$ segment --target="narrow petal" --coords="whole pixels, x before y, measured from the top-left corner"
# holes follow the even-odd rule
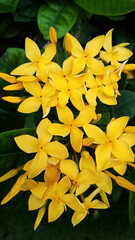
[[[7,97],[2,97],[3,100],[9,102],[14,103],[18,103],[22,102],[22,99],[19,97],[9,96],[5,96]]]
[[[64,126],[66,125],[60,124],[55,123],[51,125],[48,129],[49,132],[54,135],[58,135],[63,137],[67,136],[70,132],[70,127],[68,126]]]
[[[48,212],[48,222],[52,222],[56,220],[61,216],[64,211],[64,203],[59,200],[52,200],[50,204],[49,203]]]
[[[72,70],[73,62],[73,58],[74,60],[73,56],[71,56],[67,58],[63,63],[62,70],[63,68],[63,73],[66,75],[70,74]]]
[[[22,82],[32,82],[30,81],[34,82],[32,81],[38,81],[37,77],[36,77],[32,75],[33,76],[22,76],[17,78],[17,81]]]
[[[96,126],[91,124],[87,124],[83,126],[84,130],[88,137],[90,137],[94,139],[94,143],[97,144],[104,144],[107,138],[106,134],[99,128]]]
[[[16,77],[10,75],[5,73],[0,72],[0,78],[1,78],[6,81],[13,84],[14,83],[18,82],[17,81]]]
[[[64,160],[60,162],[60,168],[61,172],[65,174],[65,175],[69,177],[69,179],[74,180],[75,180],[79,172],[77,164],[72,160]]]
[[[69,101],[69,92],[67,91],[63,91],[58,94],[59,104],[60,107],[64,107]]]
[[[80,129],[75,126],[73,126],[70,133],[70,142],[72,147],[76,152],[80,152],[82,147],[82,143],[83,133]]]
[[[24,87],[22,83],[14,83],[16,84],[12,84],[7,86],[3,88],[5,91],[10,91],[23,90],[24,88]]]
[[[129,119],[129,117],[121,117],[117,119],[112,119],[111,121],[107,126],[107,133],[108,137],[112,138],[110,139],[115,139],[119,137],[122,133],[124,130],[124,129],[126,126]]]
[[[25,113],[30,113],[38,111],[39,107],[40,109],[41,104],[41,100],[39,98],[35,97],[30,97],[26,99],[19,105],[19,106],[17,110],[20,112]]]
[[[91,56],[89,57],[93,57],[96,56],[99,52],[103,45],[104,39],[104,35],[103,35],[96,37],[91,40],[86,44],[85,51],[87,53]]]
[[[66,38],[68,38],[71,42],[71,47],[70,52],[71,52],[73,56],[78,57],[82,56],[83,50],[83,49],[78,40],[69,33],[66,34]]]
[[[106,51],[109,52],[112,50],[112,35],[113,29],[109,30],[105,36],[104,45],[103,46]]]
[[[68,151],[66,147],[64,147],[66,146],[62,144],[57,141],[52,141],[54,142],[47,143],[45,147],[46,152],[51,156],[59,159],[63,159],[67,158],[69,154],[68,155]]]
[[[38,151],[38,139],[30,135],[23,135],[19,136],[14,138],[14,139],[16,143],[20,149],[27,153],[34,153]]]
[[[70,125],[74,119],[74,117],[72,111],[66,106],[63,107],[57,106],[57,112],[59,120],[66,125]]]
[[[35,72],[37,68],[35,64],[30,62],[31,63],[25,63],[19,66],[13,70],[10,74],[15,75],[33,75]]]
[[[134,154],[130,147],[129,146],[126,142],[123,142],[119,140],[116,140],[113,144],[112,151],[113,155],[117,158],[122,161],[129,162],[134,162]]]
[[[89,89],[86,93],[86,99],[88,103],[92,106],[96,106],[97,104],[96,99],[98,95],[98,88],[93,88],[95,89]]]
[[[36,230],[40,223],[45,213],[46,209],[44,206],[40,208],[38,212],[38,213],[34,226],[34,230]]]

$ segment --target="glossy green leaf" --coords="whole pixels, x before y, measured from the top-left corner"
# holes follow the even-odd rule
[[[95,14],[107,16],[116,16],[126,14],[135,10],[135,1],[133,0],[74,0],[79,6],[88,11]]]
[[[0,13],[3,13],[14,12],[18,4],[19,0],[0,0]]]
[[[20,150],[16,144],[14,140],[14,137],[19,136],[24,134],[35,135],[35,129],[33,128],[24,128],[22,129],[12,130],[0,133],[0,154],[5,154],[19,152]]]
[[[52,25],[56,30],[58,39],[64,36],[66,32],[70,31],[76,21],[78,14],[78,8],[74,3],[67,0],[63,1],[61,0],[58,1],[50,1],[48,2],[48,6],[44,5],[43,5],[39,8],[38,15],[38,26],[40,31],[45,39],[49,40],[49,29]]]
[[[116,117],[116,118],[124,116],[129,116],[131,119],[134,115],[135,117],[135,92],[133,92],[126,90],[122,90],[121,92],[120,90],[121,96],[118,97],[118,105],[110,107],[110,110],[112,117]]]
[[[34,20],[37,16],[38,9],[40,5],[40,4],[41,3],[36,0],[32,0],[26,1],[28,0],[22,0],[24,1],[20,1],[16,10],[14,14],[14,21],[25,22],[30,22]]]
[[[134,192],[130,192],[129,199],[129,219],[131,224],[133,224],[135,221],[135,193]]]
[[[26,58],[24,49],[18,48],[8,48],[4,55],[0,58],[0,72],[10,73],[13,69],[27,61],[27,58]]]
[[[97,113],[98,113],[102,115],[101,118],[97,123],[98,125],[101,124],[108,124],[110,121],[110,114],[109,110],[107,106],[100,102],[99,102],[97,106],[96,114]]]

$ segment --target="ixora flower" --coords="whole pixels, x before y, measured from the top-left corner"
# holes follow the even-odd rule
[[[68,151],[66,147],[62,144],[57,141],[50,142],[53,136],[47,130],[47,129],[51,124],[51,122],[46,118],[40,122],[36,130],[36,132],[38,136],[38,138],[28,135],[23,135],[16,137],[15,136],[15,141],[21,150],[22,150],[27,153],[36,153],[36,154],[34,158],[30,163],[30,165],[28,175],[29,178],[33,178],[41,173],[42,171],[46,169],[48,160],[48,155],[49,155],[56,158],[63,159],[64,159],[68,157]]]
[[[46,46],[42,54],[37,44],[32,40],[26,37],[25,46],[25,53],[29,61],[15,68],[10,74],[0,73],[0,78],[10,84],[3,88],[6,92],[3,100],[14,103],[20,103],[17,110],[22,113],[30,114],[36,112],[36,116],[40,117],[38,111],[42,106],[43,118],[36,128],[36,137],[28,134],[16,136],[14,139],[18,147],[27,154],[32,154],[33,158],[19,167],[15,167],[0,177],[0,183],[20,174],[14,185],[2,201],[1,204],[5,204],[21,191],[29,191],[28,207],[29,211],[38,210],[38,212],[34,226],[34,230],[38,227],[46,212],[48,212],[48,222],[52,222],[58,219],[69,206],[74,212],[71,221],[74,227],[81,222],[92,209],[106,209],[110,206],[107,195],[112,193],[112,181],[115,181],[118,185],[131,191],[135,192],[135,185],[123,177],[128,165],[135,169],[134,158],[134,154],[132,148],[135,144],[135,126],[127,126],[129,117],[125,116],[115,119],[114,116],[109,123],[106,123],[106,133],[101,129],[105,127],[102,123],[103,110],[101,106],[104,104],[109,105],[117,105],[117,96],[124,93],[119,92],[119,80],[121,80],[122,72],[128,74],[135,69],[135,64],[127,64],[128,58],[133,54],[130,50],[126,48],[127,42],[112,47],[112,29],[105,35],[100,35],[89,41],[83,49],[78,40],[69,33],[66,34],[64,41],[66,53],[66,58],[61,67],[59,63],[57,44],[57,35],[55,30],[52,26],[49,31],[50,39],[51,43]],[[18,91],[16,96],[12,96],[8,92]],[[112,172],[112,170],[116,172],[122,176],[115,176]],[[99,194],[102,200],[94,199]],[[99,101],[103,102],[98,105]],[[56,59],[56,63],[52,60]]]
[[[113,156],[113,158],[122,162],[134,162],[134,154],[131,148],[135,143],[135,134],[130,135],[130,136],[123,132],[126,127],[129,117],[121,117],[117,119],[113,118],[109,124],[107,125],[106,134],[99,128],[96,126],[91,124],[87,124],[83,126],[84,129],[88,137],[92,137],[94,140],[93,144],[98,144],[95,151],[97,167],[98,171],[100,171],[105,168],[105,166],[109,160],[113,159],[112,158],[111,153]]]

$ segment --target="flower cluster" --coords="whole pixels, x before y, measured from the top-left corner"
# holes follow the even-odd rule
[[[12,71],[10,75],[4,73],[0,73],[1,78],[10,83],[3,89],[7,91],[23,90],[24,96],[7,96],[3,97],[4,100],[12,103],[19,103],[18,111],[22,113],[32,113],[38,111],[42,106],[43,118],[39,123],[36,129],[37,138],[27,134],[15,137],[15,142],[22,151],[29,154],[34,153],[34,157],[24,165],[12,170],[0,177],[1,182],[13,177],[21,171],[22,172],[10,191],[0,203],[5,204],[21,191],[30,191],[30,196],[28,202],[29,211],[38,209],[38,213],[34,227],[35,230],[40,223],[48,206],[48,221],[51,222],[59,218],[68,207],[74,210],[71,222],[74,226],[81,222],[89,212],[89,209],[107,209],[110,205],[106,194],[112,194],[112,179],[122,187],[135,192],[135,185],[128,181],[123,176],[127,169],[127,165],[134,166],[134,154],[131,148],[135,143],[135,127],[131,126],[127,126],[129,117],[125,116],[115,119],[113,117],[106,127],[106,132],[99,128],[97,123],[102,117],[100,113],[97,114],[97,107],[99,101],[107,105],[117,105],[117,96],[120,95],[118,88],[118,82],[121,78],[122,72],[126,73],[135,68],[134,64],[127,64],[128,59],[134,54],[127,48],[127,42],[112,47],[112,29],[105,35],[98,36],[88,42],[83,50],[78,40],[69,33],[66,34],[64,41],[65,50],[68,55],[61,68],[59,62],[57,48],[57,36],[54,28],[50,27],[50,42],[46,47],[42,55],[37,45],[33,40],[26,38],[25,45],[25,52],[29,62],[23,64]],[[49,113],[53,107],[56,111],[53,117],[53,122]],[[115,176],[112,172],[111,169],[117,173]],[[52,61],[55,56],[56,62]],[[42,177],[38,179],[39,174]]]

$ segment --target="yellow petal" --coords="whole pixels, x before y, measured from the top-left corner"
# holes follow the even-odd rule
[[[30,97],[26,99],[19,105],[19,106],[17,110],[20,112],[25,113],[30,113],[38,111],[39,107],[40,109],[41,104],[41,100],[39,98],[35,97]]]
[[[48,212],[48,222],[52,222],[56,220],[61,216],[64,211],[64,203],[59,200],[52,200],[50,204],[49,203]]]
[[[77,127],[81,127],[86,124],[87,124],[92,120],[95,113],[95,108],[88,106],[86,106],[84,110],[83,108],[82,112],[81,110],[78,116],[74,121],[74,125],[79,126]]]
[[[84,130],[88,137],[92,137],[94,139],[94,143],[99,144],[104,144],[107,138],[106,135],[101,129],[94,125],[90,124],[87,124],[83,126]]]
[[[105,209],[109,207],[105,205],[106,204],[102,202],[96,199],[92,201],[90,207],[90,208],[97,209]]]
[[[55,123],[51,125],[48,129],[49,132],[54,135],[58,135],[63,137],[67,136],[70,132],[70,127],[68,126],[64,126],[66,125],[60,124]]]
[[[22,168],[21,169],[19,168],[15,168],[17,169],[13,169],[9,171],[0,177],[0,182],[6,181],[7,180],[17,175],[18,173]]]
[[[48,74],[48,70],[49,72],[47,65],[46,65],[43,63],[39,63],[37,66],[36,76],[42,81],[45,83],[47,80]]]
[[[108,96],[114,96],[115,94],[114,89],[112,84],[105,86],[103,88],[104,93]]]
[[[75,108],[76,108],[80,111],[84,109],[85,105],[83,100],[82,93],[78,90],[80,89],[76,90],[70,90],[70,99]]]
[[[40,199],[35,196],[36,195],[31,194],[28,201],[28,207],[29,211],[35,210],[41,208],[43,205],[44,207],[45,202],[40,200]]]
[[[115,180],[119,186],[120,185],[122,187],[123,187],[131,191],[135,192],[135,185],[130,182],[122,177],[118,176],[115,178]]]
[[[112,147],[111,144],[105,144],[101,145],[98,145],[95,152],[96,156],[97,170],[98,171],[102,171],[103,168],[104,170],[104,167],[106,164],[110,159]]]
[[[69,179],[74,180],[75,180],[79,172],[77,164],[72,160],[64,160],[60,162],[60,168],[61,172],[65,174],[65,175],[69,177]]]
[[[76,152],[80,152],[82,147],[82,143],[83,133],[80,129],[75,126],[72,126],[70,134],[70,142],[72,147]]]
[[[123,142],[119,140],[116,140],[113,144],[112,151],[113,155],[117,158],[122,161],[129,162],[134,162],[134,154],[130,147],[129,146],[126,142]]]
[[[34,230],[36,230],[40,223],[45,213],[46,209],[45,207],[41,207],[38,212],[38,213],[34,226]]]
[[[104,66],[102,61],[100,60],[98,60],[94,58],[91,58],[87,60],[87,64],[90,69],[91,70],[93,74],[98,75],[103,75],[104,73]]]
[[[14,97],[10,96],[5,96],[7,97],[2,97],[3,100],[9,102],[14,103],[18,103],[22,102],[22,99],[20,97],[16,97],[12,96]]]
[[[88,169],[83,169],[79,174],[77,178],[77,181],[78,185],[87,184],[94,184],[100,180],[100,178],[99,174],[98,174],[95,172]]]
[[[72,77],[70,77],[68,81],[68,88],[71,89],[77,89],[83,86],[85,83],[87,79],[87,74],[82,74]]]
[[[17,81],[22,82],[32,82],[30,81],[34,82],[32,81],[38,81],[38,80],[35,76],[31,75],[33,76],[22,76],[17,78]]]
[[[65,195],[61,197],[61,200],[68,206],[75,211],[81,213],[85,213],[85,210],[83,206],[76,196],[73,194],[65,194]]]
[[[116,172],[123,176],[125,173],[127,169],[127,163],[124,163],[117,165],[113,167]]]
[[[19,66],[13,70],[10,74],[15,75],[33,75],[35,72],[37,68],[37,66],[33,63],[29,62],[31,63],[25,63]]]
[[[87,213],[87,211],[83,214],[81,214],[77,212],[74,212],[73,216],[72,217],[71,221],[73,225],[74,226],[75,226],[79,223],[86,217]]]
[[[60,121],[66,125],[67,125],[71,124],[74,119],[74,117],[72,111],[66,106],[63,107],[57,106],[57,112],[59,120]]]
[[[76,196],[80,195],[86,191],[90,186],[90,182],[89,184],[87,183],[82,184],[84,183],[81,183],[81,184],[77,186],[76,191]]]
[[[117,103],[117,101],[116,96],[109,96],[105,95],[103,91],[99,91],[98,94],[98,98],[101,99],[99,100],[105,104],[110,105],[116,105]]]
[[[68,151],[66,147],[64,147],[66,146],[62,144],[57,141],[52,141],[54,142],[47,143],[45,147],[46,152],[51,156],[59,159],[63,159],[67,158],[69,154],[68,155]]]
[[[111,194],[112,190],[112,183],[111,179],[106,173],[102,172],[100,173],[100,177],[101,177],[99,182],[96,183],[98,187],[99,187],[105,192],[109,194]]]
[[[60,171],[54,166],[50,166],[46,168],[45,175],[44,174],[45,183],[48,185],[52,184],[56,182],[58,182],[58,181],[60,177]]]
[[[107,133],[108,137],[112,138],[110,139],[115,139],[119,137],[122,133],[124,130],[124,129],[126,126],[129,119],[129,117],[120,117],[120,118],[113,120],[107,125]]]
[[[50,27],[49,31],[50,41],[55,44],[57,43],[57,35],[54,27]]]
[[[18,82],[17,81],[16,77],[10,75],[5,73],[0,72],[0,78],[1,78],[6,81],[13,84],[14,83]]]
[[[41,182],[42,183],[35,184],[37,185],[33,188],[29,190],[33,193],[32,194],[36,196],[37,198],[42,199],[42,197],[46,190],[48,189],[45,183]],[[28,180],[30,180],[29,178]]]
[[[59,104],[60,107],[63,107],[68,103],[69,99],[69,92],[68,91],[65,91],[61,92],[58,94]]]
[[[66,38],[69,38],[68,42],[72,41],[71,42],[70,47],[71,49],[68,51],[71,52],[73,56],[78,57],[82,56],[83,52],[83,49],[78,40],[69,33],[67,33],[66,36]]]
[[[16,194],[17,196],[17,194],[20,190],[21,187],[25,182],[27,178],[27,173],[25,173],[21,175],[17,180],[13,186],[9,193],[10,195],[10,199],[14,197]]]
[[[117,52],[116,53],[115,57],[116,55],[116,60],[119,61],[123,61],[131,57],[133,54],[129,49],[123,47],[119,47],[116,46],[112,49]]]
[[[33,178],[40,174],[40,173],[46,169],[47,165],[47,160],[48,158],[46,152],[42,150],[40,150],[36,155],[32,161],[29,171],[29,175],[28,176],[29,178]]]
[[[26,36],[25,45],[25,50],[26,56],[29,60],[33,62],[39,58],[41,54],[39,49],[37,45],[34,41],[27,37]]]
[[[52,133],[51,135],[48,131],[48,129],[51,124],[50,120],[47,118],[46,118],[41,121],[40,122],[37,127],[36,132],[37,133],[40,144],[42,145],[51,141],[52,137]]]
[[[85,51],[87,53],[91,56],[89,57],[93,57],[96,56],[99,52],[103,45],[104,39],[104,35],[103,35],[96,37],[91,40],[86,44]]]
[[[55,56],[56,52],[56,45],[52,43],[48,44],[45,48],[45,52],[41,55],[40,62],[41,62],[45,64],[50,63],[54,56]]]
[[[20,191],[27,191],[32,189],[36,187],[37,185],[36,181],[35,181],[32,179],[26,179],[25,183],[22,185],[20,189],[22,190]]]
[[[74,59],[73,64],[72,70],[72,74],[75,75],[83,71],[85,67],[86,63],[86,61],[85,57],[81,56],[83,57],[81,57]]]
[[[32,95],[36,97],[40,97],[41,93],[41,87],[39,82],[35,81],[30,81],[32,82],[25,82],[23,83],[24,87],[26,90],[28,92]]]
[[[22,83],[15,83],[17,84],[12,84],[7,86],[3,88],[5,91],[13,91],[20,90],[24,89],[24,87]]]
[[[67,89],[67,81],[66,80],[63,76],[53,73],[51,74],[50,75],[55,85],[57,90],[64,91],[68,90]]]
[[[125,142],[131,147],[135,145],[135,133],[123,133],[119,138],[119,140]]]
[[[83,151],[81,154],[82,156],[79,163],[80,170],[87,169],[94,171],[95,171],[95,162],[91,155],[86,151]]]
[[[91,106],[96,106],[97,104],[96,99],[98,95],[98,88],[94,88],[96,89],[89,89],[86,93],[86,99]]]
[[[72,70],[73,62],[74,59],[73,56],[71,56],[67,58],[63,63],[62,70],[63,68],[63,74],[66,75],[70,74]]]
[[[84,199],[84,203],[86,208],[89,209],[91,204],[92,199],[99,193],[101,189],[100,188],[96,188],[89,196]]]
[[[110,29],[112,30],[109,30],[105,36],[104,45],[103,46],[106,51],[109,52],[112,50],[112,33],[114,29]]]
[[[30,135],[23,135],[19,136],[14,138],[14,139],[16,143],[20,149],[27,153],[34,153],[38,151],[38,139]]]
[[[68,177],[66,176],[62,178],[57,185],[57,191],[56,189],[57,194],[59,197],[60,198],[68,191],[71,185],[71,183]]]

